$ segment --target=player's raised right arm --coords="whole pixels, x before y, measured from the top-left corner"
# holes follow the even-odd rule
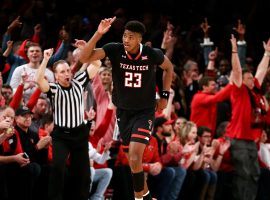
[[[92,37],[87,43],[83,43],[81,40],[77,40],[75,43],[75,47],[76,46],[82,50],[79,58],[80,62],[84,63],[102,59],[105,57],[105,53],[103,49],[101,48],[94,48],[96,47],[96,43],[102,38],[103,34],[107,33],[111,26],[111,25],[116,18],[117,17],[112,17],[114,18],[106,18],[102,20],[101,21],[99,25],[97,30]]]

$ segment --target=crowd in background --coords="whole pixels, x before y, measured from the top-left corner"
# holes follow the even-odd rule
[[[237,54],[242,71],[247,70],[257,78],[259,91],[254,95],[249,93],[251,104],[260,109],[258,118],[254,119],[254,125],[260,120],[257,135],[251,138],[256,144],[257,160],[261,172],[254,177],[257,188],[251,191],[254,195],[243,196],[244,199],[269,199],[270,171],[270,146],[268,142],[269,131],[270,71],[268,70],[270,53],[269,28],[255,26],[254,22],[244,13],[231,12],[232,16],[225,20],[223,16],[210,19],[200,13],[194,13],[200,4],[185,3],[186,8],[195,6],[193,11],[183,11],[181,20],[177,16],[178,8],[172,8],[174,1],[159,1],[157,5],[163,5],[166,12],[156,13],[156,7],[146,9],[153,2],[147,1],[135,6],[140,14],[131,11],[127,2],[102,1],[94,2],[75,1],[67,7],[75,7],[71,10],[62,9],[63,1],[32,1],[22,3],[14,1],[1,1],[0,25],[1,43],[0,66],[1,70],[0,91],[0,195],[1,199],[47,199],[48,177],[52,155],[50,134],[53,128],[53,120],[50,103],[47,98],[36,86],[36,72],[43,58],[43,50],[54,47],[54,55],[50,58],[45,74],[49,82],[55,82],[52,70],[53,63],[60,60],[67,60],[73,73],[86,68],[88,64],[83,64],[78,61],[80,51],[73,44],[76,39],[88,40],[93,34],[100,20],[104,17],[118,16],[109,31],[97,45],[101,46],[107,42],[120,42],[125,22],[131,19],[139,19],[147,28],[143,43],[162,50],[174,65],[174,75],[167,107],[161,112],[157,112],[151,139],[144,153],[144,169],[152,196],[158,199],[237,199],[234,194],[234,180],[236,167],[232,161],[231,139],[227,126],[231,122],[234,106],[231,94],[235,74],[231,73],[236,65],[232,57]],[[89,157],[91,161],[91,189],[89,199],[111,198],[116,200],[125,199],[134,199],[130,168],[126,157],[121,146],[115,114],[115,109],[111,101],[112,80],[110,59],[106,58],[94,64],[101,65],[99,72],[88,85],[85,94],[85,120],[89,129]],[[157,82],[156,96],[157,102],[162,88],[162,71],[157,68],[156,75]],[[261,61],[268,57],[262,81],[257,77]],[[72,185],[67,178],[64,193],[66,200],[72,190]],[[206,10],[204,14],[214,13]],[[67,159],[67,177],[69,164]],[[251,26],[259,29],[250,30]],[[243,107],[243,115],[247,108]],[[264,46],[261,41],[266,41]],[[260,15],[254,15],[259,19]]]

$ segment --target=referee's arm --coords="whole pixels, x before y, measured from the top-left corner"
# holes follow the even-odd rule
[[[49,60],[53,53],[53,49],[51,48],[52,49],[48,49],[44,51],[44,53],[43,57],[44,57],[41,64],[38,69],[37,74],[37,81],[36,79],[38,86],[42,92],[48,92],[50,87],[48,82],[45,78],[45,72],[47,64]]]

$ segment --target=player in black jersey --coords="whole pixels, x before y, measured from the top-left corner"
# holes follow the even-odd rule
[[[164,109],[166,106],[172,79],[173,67],[169,59],[163,54],[161,50],[152,48],[141,44],[143,35],[145,31],[145,27],[140,21],[130,21],[126,24],[122,39],[123,43],[109,43],[100,48],[95,48],[96,44],[109,29],[116,18],[106,18],[101,21],[96,32],[90,40],[86,43],[81,40],[77,40],[75,45],[82,50],[80,58],[80,61],[84,63],[102,59],[108,56],[112,65],[113,91],[112,95],[113,101],[117,108],[117,118],[123,147],[126,147],[130,167],[132,172],[134,189],[135,195],[135,199],[140,200],[152,199],[147,187],[143,172],[142,159],[144,150],[149,141],[153,123],[156,104],[155,93],[155,88],[156,82],[155,77],[156,65],[160,66],[164,71],[163,90],[161,94],[161,98],[157,105],[157,109]]]

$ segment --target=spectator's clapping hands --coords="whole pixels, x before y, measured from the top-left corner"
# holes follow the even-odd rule
[[[114,141],[109,141],[111,142],[106,142],[104,145],[104,152],[105,152],[109,151],[110,147],[111,149],[112,143]]]
[[[149,173],[154,176],[159,174],[160,173],[162,169],[162,165],[158,162],[154,163],[151,163],[150,166]]]
[[[42,137],[38,142],[36,145],[38,150],[45,148],[49,148],[48,147],[51,143],[52,139],[51,136],[47,135],[47,136]]]
[[[220,144],[219,153],[219,154],[223,155],[228,149],[229,148],[231,143],[230,144],[230,140],[225,140],[224,142]]]
[[[184,146],[182,152],[184,154],[190,154],[198,151],[199,146],[199,142],[198,142],[194,144],[191,142],[187,142]]]
[[[173,141],[169,143],[168,148],[169,153],[173,155],[179,153],[179,151],[181,147],[181,145],[179,141]]]

